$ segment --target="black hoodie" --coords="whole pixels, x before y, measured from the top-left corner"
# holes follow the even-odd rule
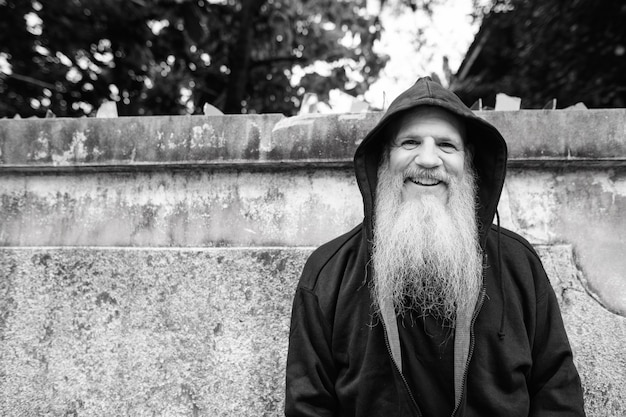
[[[554,292],[537,255],[529,243],[514,233],[492,225],[505,177],[507,153],[506,143],[495,127],[478,117],[453,94],[428,78],[422,78],[395,100],[379,122],[358,147],[354,158],[357,181],[363,198],[365,217],[363,223],[348,233],[318,248],[307,261],[296,291],[292,312],[286,380],[285,415],[290,416],[424,416],[416,397],[424,398],[435,394],[430,384],[409,384],[405,374],[408,361],[402,361],[397,319],[392,311],[378,315],[374,313],[370,290],[370,261],[374,203],[378,167],[385,141],[385,127],[407,110],[420,106],[438,106],[455,114],[465,121],[468,141],[473,148],[473,165],[477,175],[480,242],[485,256],[482,291],[474,311],[458,317],[454,337],[450,404],[440,407],[455,416],[584,416],[582,390]]]

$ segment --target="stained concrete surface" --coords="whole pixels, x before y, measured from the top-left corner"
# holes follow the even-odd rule
[[[284,375],[290,310],[295,285],[310,248],[123,249],[119,248],[4,248],[0,250],[0,390],[0,415],[105,416],[177,415],[182,416],[281,416],[284,398]],[[622,346],[626,336],[626,318],[609,312],[586,294],[569,245],[539,245],[538,250],[557,294],[585,391],[588,417],[617,417],[626,414],[626,386],[623,382],[626,361]]]
[[[348,230],[362,219],[362,207],[350,165],[354,149],[381,114],[283,116],[279,115],[163,117],[91,119],[0,120],[0,393],[0,415],[280,415],[288,317],[292,291],[309,248]],[[503,225],[525,236],[539,249],[557,292],[583,382],[589,416],[624,416],[626,283],[626,109],[575,111],[478,112],[501,130],[509,146],[509,172],[499,208]]]
[[[381,117],[383,113],[361,113],[357,114],[306,115],[287,118],[277,114],[253,115],[123,117],[112,119],[52,119],[0,120],[0,166],[29,166],[108,165],[113,164],[128,165],[181,162],[320,160],[335,160],[350,161],[358,144]],[[545,111],[529,110],[510,112],[483,111],[476,114],[492,123],[501,131],[509,146],[509,156],[514,159],[550,162],[556,160],[579,161],[626,161],[626,109],[598,109],[581,111]]]
[[[27,246],[253,246],[259,245],[310,246],[321,243],[342,230],[349,230],[362,220],[362,210],[353,175],[347,171],[306,169],[274,172],[241,170],[153,172],[59,174],[42,176],[14,174],[4,175],[0,184],[0,238],[0,245]]]
[[[594,169],[569,170],[541,169],[530,170],[521,168],[509,170],[499,208],[503,225],[523,235],[534,244],[547,244],[568,243],[573,246],[577,263],[584,273],[584,283],[588,292],[607,308],[626,317],[626,228],[626,170]]]
[[[60,249],[7,249],[0,249],[0,393],[0,415],[105,416],[175,415],[180,416],[276,416],[281,414],[289,316],[295,283],[308,250],[272,249],[201,249],[177,250],[64,248]]]
[[[381,113],[312,115],[287,118],[277,115],[127,117],[114,119],[40,119],[0,120],[0,245],[224,246],[233,245],[316,245],[355,225],[363,217],[350,163],[354,150],[370,128],[380,119]],[[610,310],[626,316],[626,165],[626,108],[577,111],[476,112],[499,128],[509,145],[510,168],[500,209],[504,225],[528,238],[533,243],[573,243],[590,292]]]
[[[236,169],[168,171],[58,173],[51,175],[4,174],[0,187],[0,246],[146,246],[150,247],[207,246],[316,246],[352,228],[362,220],[363,213],[360,195],[351,170],[344,168],[309,169],[296,168],[281,170]],[[499,208],[502,225],[519,233],[535,244],[569,243],[574,246],[579,264],[584,271],[587,289],[610,310],[626,315],[626,202],[626,170],[586,167],[582,169],[532,168],[510,168]]]
[[[0,165],[63,166],[81,164],[96,165],[116,163],[129,164],[159,163],[164,161],[175,162],[261,159],[266,152],[262,151],[262,139],[270,137],[272,129],[285,116],[274,114],[261,115],[231,116],[173,116],[127,117],[108,119],[87,118],[39,119],[29,119],[23,120],[7,119],[0,121]]]
[[[592,298],[584,286],[585,274],[578,268],[575,253],[571,245],[535,245],[557,296],[563,318],[583,387],[587,417],[614,417],[626,415],[626,385],[624,381],[626,373],[626,357],[624,345],[626,338],[626,317],[610,312]]]

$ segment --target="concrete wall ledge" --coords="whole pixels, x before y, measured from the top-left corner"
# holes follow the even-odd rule
[[[234,166],[262,167],[318,165],[344,167],[350,165],[354,151],[364,136],[380,119],[382,113],[362,113],[358,114],[306,115],[287,118],[279,114],[257,115],[126,117],[111,119],[42,119],[0,120],[0,170],[29,172],[33,170],[48,171],[66,170],[70,167],[92,170],[157,170],[172,167],[176,169],[198,168],[217,169]],[[626,109],[604,109],[600,110],[527,110],[511,112],[482,111],[476,113],[500,129],[509,145],[509,153],[512,165],[619,167],[626,165],[626,142],[623,138],[626,127]]]
[[[224,160],[220,161],[144,163],[140,162],[118,163],[99,163],[95,164],[83,163],[63,165],[43,164],[10,164],[0,165],[0,172],[7,174],[41,175],[58,174],[145,172],[210,171],[241,170],[256,172],[275,172],[304,169],[335,169],[344,170],[353,168],[353,159],[332,160],[324,159],[302,159],[300,160],[261,161]],[[543,158],[510,158],[507,164],[508,168],[531,168],[538,169],[545,168],[549,169],[556,168],[564,170],[615,169],[620,170],[626,168],[626,158]]]

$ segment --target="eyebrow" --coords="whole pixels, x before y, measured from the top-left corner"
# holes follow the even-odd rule
[[[396,135],[392,140],[392,142],[394,142],[401,139],[418,138],[420,139],[424,137],[432,137],[437,140],[458,140],[462,143],[465,143],[465,140],[462,135],[455,136],[443,135],[425,135],[411,134],[408,134],[404,135]]]

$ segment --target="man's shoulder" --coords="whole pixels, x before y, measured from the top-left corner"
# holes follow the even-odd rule
[[[324,244],[319,247],[311,254],[306,263],[300,280],[299,287],[314,290],[323,271],[340,271],[345,272],[345,267],[342,268],[342,264],[348,264],[352,262],[364,248],[362,236],[363,228],[362,223],[348,232],[343,234]]]
[[[539,259],[536,251],[530,242],[520,235],[510,230],[503,227],[498,228],[498,227],[492,224],[490,237],[495,242],[497,242],[499,233],[500,237],[500,243],[505,252],[511,255],[519,255],[528,256]]]
[[[347,246],[352,246],[360,244],[363,225],[360,224],[351,230],[323,244],[314,251],[309,259],[312,260],[326,260],[330,259]]]
[[[501,258],[508,266],[509,273],[519,281],[528,283],[533,282],[539,287],[544,288],[548,282],[542,260],[533,246],[528,240],[516,233],[507,229],[501,227],[499,233],[500,236],[498,240],[498,228],[494,227],[491,234],[492,246],[490,255],[494,259],[498,259],[498,244]]]

